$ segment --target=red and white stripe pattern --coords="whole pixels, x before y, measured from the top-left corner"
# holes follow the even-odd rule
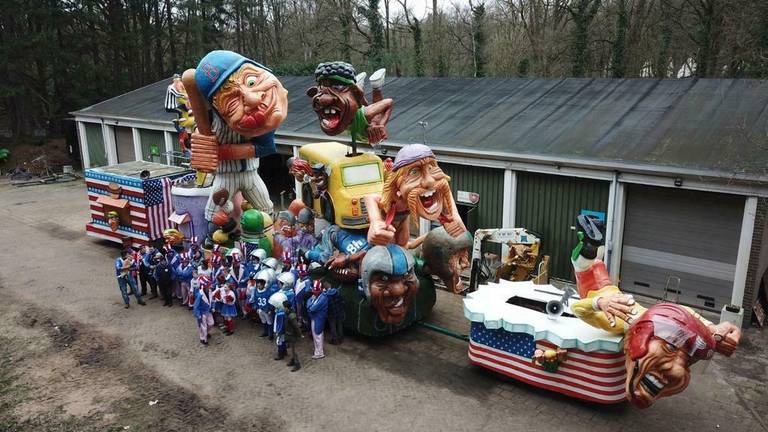
[[[99,197],[110,196],[109,187],[110,181],[99,178],[89,177],[86,171],[86,184],[88,191],[89,206],[91,221],[86,226],[88,235],[121,243],[126,236],[131,239],[133,247],[149,244],[149,242],[162,236],[163,230],[173,227],[173,223],[167,219],[172,212],[171,186],[173,182],[168,177],[144,181],[144,188],[140,187],[121,184],[121,198],[129,201],[128,207],[130,219],[130,225],[120,225],[116,231],[112,231],[109,227],[104,208],[98,201]]]
[[[161,238],[165,229],[173,228],[173,223],[168,219],[173,211],[171,193],[172,182],[169,178],[165,177],[164,178],[145,181],[145,195],[146,212],[149,223],[149,235],[151,239]]]
[[[567,359],[560,364],[557,372],[548,372],[538,365],[533,364],[531,359],[481,344],[470,338],[469,351],[469,359],[473,363],[534,386],[557,392],[572,397],[604,404],[614,404],[625,400],[625,381],[626,377],[625,358],[623,353],[586,352],[575,349],[567,349]],[[536,341],[536,348],[544,350],[549,349],[557,349],[555,345],[545,341]]]

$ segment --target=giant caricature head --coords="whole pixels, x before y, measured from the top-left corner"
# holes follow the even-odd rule
[[[472,246],[472,236],[468,231],[457,237],[450,236],[443,226],[429,231],[422,245],[422,256],[430,272],[440,278],[446,286],[455,293],[463,291],[464,287],[461,281],[461,274],[469,265],[469,250]]]
[[[361,266],[361,280],[366,297],[376,311],[382,322],[394,325],[400,324],[406,316],[419,289],[419,283],[414,270],[414,260],[410,253],[398,245],[392,244],[385,246],[375,246],[369,250],[363,259]]]
[[[287,116],[287,92],[278,79],[265,66],[231,51],[217,50],[209,53],[200,61],[195,73],[195,80],[199,89],[222,119],[232,130],[245,137],[249,138],[264,135],[277,129]]]
[[[293,237],[295,233],[295,216],[288,211],[282,211],[278,213],[275,225],[276,234],[280,234],[286,237]]]
[[[710,330],[687,310],[681,306],[669,303],[662,303],[652,306],[631,324],[625,336],[624,344],[625,348],[627,377],[626,382],[626,392],[628,400],[634,405],[640,408],[647,408],[661,398],[681,393],[688,385],[690,380],[689,366],[699,360],[711,358],[714,353],[716,342]]]
[[[450,215],[453,211],[453,199],[449,184],[450,178],[439,167],[432,151],[424,144],[411,144],[398,151],[392,170],[387,172],[382,193],[382,207],[386,211],[400,199],[405,200],[411,213],[432,221],[442,221],[441,216]]]
[[[315,73],[317,85],[308,89],[306,93],[312,100],[312,106],[318,117],[322,131],[328,135],[337,135],[348,129],[358,114],[358,109],[366,104],[363,91],[355,82],[356,71],[351,64],[339,61],[318,64]]]

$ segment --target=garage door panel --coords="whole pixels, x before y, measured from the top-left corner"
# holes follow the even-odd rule
[[[623,289],[662,298],[667,276],[674,275],[681,278],[681,303],[714,309],[718,309],[730,301],[736,264],[744,202],[744,197],[687,190],[633,185],[628,185],[621,267],[620,272]]]
[[[712,259],[716,255],[718,260],[736,264],[736,254],[720,253],[720,251],[736,251],[738,247],[741,222],[742,197],[678,190],[648,192],[646,188],[634,186],[630,188],[630,194],[627,204],[625,225],[632,229],[625,229],[624,244],[650,249],[663,250],[672,253],[707,259]],[[663,236],[659,232],[659,227],[663,227]],[[711,247],[707,247],[705,240],[709,240]],[[713,198],[708,195],[714,195],[720,198]]]
[[[679,302],[704,308],[717,309],[730,302],[730,293],[733,283],[705,277],[696,274],[681,272],[675,272],[664,269],[631,262],[623,262],[622,267],[621,285],[623,290],[659,298],[663,297],[666,281],[669,276],[676,276],[680,278],[680,295]],[[673,295],[669,300],[675,300]]]

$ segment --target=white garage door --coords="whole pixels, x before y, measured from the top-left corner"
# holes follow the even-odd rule
[[[669,277],[679,277],[679,302],[700,308],[719,310],[730,301],[733,284],[744,204],[744,197],[678,189],[628,185],[620,280],[621,288],[626,291],[639,293],[660,298],[664,296],[665,284]]]

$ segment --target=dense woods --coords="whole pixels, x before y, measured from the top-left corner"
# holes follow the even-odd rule
[[[209,50],[219,48],[235,50],[269,65],[279,74],[310,74],[319,61],[340,59],[352,62],[361,71],[386,66],[390,75],[493,77],[739,77],[768,78],[768,3],[764,0],[485,0],[457,1],[419,0],[421,13],[413,12],[418,0],[113,0],[62,1],[58,0],[1,0],[0,23],[0,128],[16,136],[58,131],[67,112],[151,83],[192,66]]]

